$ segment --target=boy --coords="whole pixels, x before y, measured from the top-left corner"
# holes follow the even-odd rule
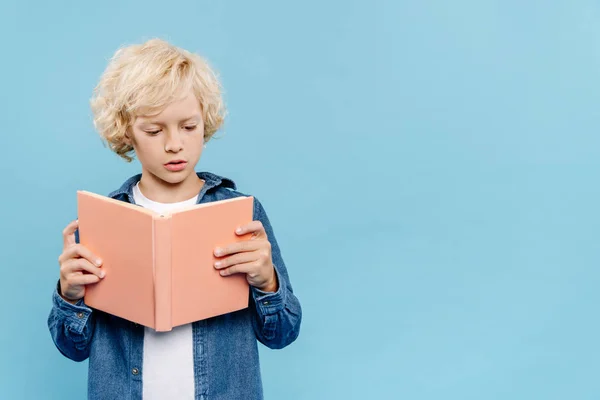
[[[260,202],[255,198],[253,221],[237,230],[237,234],[252,233],[250,240],[215,249],[216,267],[224,278],[233,274],[245,274],[251,289],[249,308],[244,310],[177,327],[168,332],[158,332],[86,306],[83,301],[86,285],[100,281],[103,277],[101,254],[94,254],[78,243],[78,221],[71,222],[63,231],[63,253],[59,256],[60,278],[54,293],[48,324],[54,343],[63,355],[75,361],[89,359],[88,399],[263,399],[257,340],[270,348],[279,349],[291,344],[298,336],[302,316],[301,307],[294,293],[269,220]],[[117,51],[101,78],[91,102],[95,127],[111,149],[127,161],[133,160],[129,153],[134,152],[142,166],[141,174],[131,177],[117,190],[108,195],[113,198],[159,211],[246,195],[237,191],[233,181],[208,172],[195,172],[195,167],[207,142],[223,122],[224,111],[219,82],[205,61],[197,55],[154,38],[144,44],[130,46]]]

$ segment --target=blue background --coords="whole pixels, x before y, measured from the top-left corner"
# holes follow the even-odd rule
[[[197,168],[232,177],[242,191],[257,195],[269,213],[305,315],[299,340],[280,352],[260,347],[266,399],[596,399],[600,398],[599,228],[600,4],[592,1],[302,1],[49,2],[9,1],[0,5],[2,144],[2,204],[0,306],[0,399],[56,399],[85,397],[87,364],[68,361],[53,345],[46,324],[62,246],[61,230],[76,215],[76,189],[108,193],[139,170],[139,163],[127,164],[103,146],[92,125],[88,101],[106,62],[118,47],[158,36],[207,57],[222,77],[229,114],[224,130],[209,144]]]

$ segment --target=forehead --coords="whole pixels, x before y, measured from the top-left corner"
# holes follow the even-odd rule
[[[141,123],[148,122],[171,122],[173,121],[178,122],[187,119],[201,116],[201,111],[199,102],[193,94],[188,94],[187,96],[168,104],[157,112],[146,114],[141,114],[136,117],[136,121]]]

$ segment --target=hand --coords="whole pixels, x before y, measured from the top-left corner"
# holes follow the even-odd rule
[[[215,262],[215,268],[219,270],[222,276],[228,276],[239,273],[245,273],[247,281],[250,285],[267,292],[276,292],[278,288],[277,280],[272,259],[271,246],[264,228],[260,221],[253,221],[248,224],[238,228],[235,233],[240,236],[245,234],[252,233],[251,239],[231,244],[220,248],[215,248],[214,255],[221,258]]]
[[[98,282],[106,274],[99,267],[102,263],[101,259],[93,254],[84,246],[76,243],[74,234],[78,227],[78,220],[70,222],[63,231],[63,251],[58,259],[60,267],[60,280],[61,296],[67,301],[71,303],[75,303],[85,295],[85,285]]]

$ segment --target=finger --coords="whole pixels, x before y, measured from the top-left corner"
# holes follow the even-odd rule
[[[70,279],[69,283],[74,286],[77,285],[85,285],[99,282],[101,280],[98,276],[90,274],[81,274],[83,275],[78,275]]]
[[[243,263],[256,261],[259,257],[256,252],[242,252],[220,259],[215,262],[215,269],[223,269],[231,266],[237,264],[241,264]]]
[[[63,233],[63,249],[65,249],[70,246],[76,244],[74,232],[78,229],[79,225],[79,224],[78,220],[75,220],[71,222],[64,228]]]
[[[80,244],[76,244],[69,247],[63,252],[59,258],[59,263],[65,262],[66,260],[74,258],[84,258],[99,267],[102,263],[102,259],[94,254],[86,247]]]
[[[258,238],[263,236],[266,237],[266,233],[263,225],[261,221],[256,220],[246,224],[238,227],[235,232],[238,235],[242,235],[246,234],[251,233],[253,238]]]
[[[214,255],[218,257],[221,257],[241,252],[254,251],[260,248],[260,243],[255,241],[246,240],[234,243],[224,246],[215,248]]]
[[[99,278],[103,278],[105,275],[105,271],[97,267],[92,264],[87,260],[82,258],[74,258],[66,261],[63,265],[63,271],[64,275],[69,275],[75,272],[85,271],[91,274],[98,276]]]
[[[220,276],[228,276],[236,274],[241,273],[251,274],[253,271],[257,270],[258,266],[256,262],[249,262],[247,263],[237,264],[225,269],[220,270]]]

